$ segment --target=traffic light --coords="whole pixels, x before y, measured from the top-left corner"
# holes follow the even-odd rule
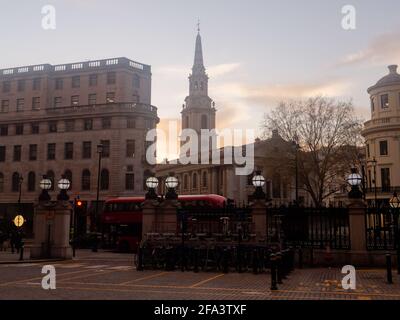
[[[77,199],[76,198],[75,205],[77,208],[82,208],[83,206],[83,202],[81,200]]]

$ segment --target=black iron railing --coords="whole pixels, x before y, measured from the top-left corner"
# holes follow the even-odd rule
[[[297,246],[313,248],[329,249],[350,249],[350,242],[349,219],[347,208],[335,207],[337,208],[307,208],[292,206],[294,207],[281,207],[267,208],[267,227],[268,241],[273,242],[279,241],[288,246]]]
[[[371,207],[367,208],[366,215],[366,226],[367,248],[369,250],[393,250],[396,248],[395,243],[395,234],[396,230],[395,219],[393,212],[390,207],[386,206],[379,207]]]

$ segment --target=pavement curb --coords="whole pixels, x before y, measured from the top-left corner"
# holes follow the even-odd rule
[[[15,261],[16,260],[8,261],[0,261],[0,265],[7,264],[15,264],[32,263],[38,263],[36,264],[47,262],[54,262],[65,261],[68,259],[47,259],[43,260],[25,260],[19,261],[21,260]]]

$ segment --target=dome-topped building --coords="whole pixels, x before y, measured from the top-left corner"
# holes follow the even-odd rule
[[[364,129],[361,134],[365,137],[367,162],[366,164],[367,200],[373,201],[376,198],[379,202],[388,200],[394,191],[400,191],[400,75],[397,71],[397,65],[389,65],[389,73],[368,89],[370,95],[371,107],[371,119],[364,124]]]

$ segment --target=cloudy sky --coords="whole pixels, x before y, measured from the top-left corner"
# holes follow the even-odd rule
[[[218,128],[258,128],[263,114],[275,106],[278,100],[320,94],[353,99],[357,112],[367,120],[369,116],[369,102],[366,89],[387,73],[387,65],[400,63],[400,1],[396,0],[290,0],[150,0],[146,1],[122,0],[105,1],[97,0],[0,0],[0,35],[2,40],[0,68],[43,63],[55,64],[122,56],[151,65],[153,74],[152,103],[159,108],[159,115],[161,119],[179,118],[181,106],[188,91],[188,75],[193,62],[197,18],[200,18],[205,63],[210,77],[210,95],[217,103]],[[56,9],[56,30],[45,30],[41,28],[42,6],[52,4]],[[356,10],[356,30],[346,30],[342,28],[342,9],[343,5],[353,5]]]

